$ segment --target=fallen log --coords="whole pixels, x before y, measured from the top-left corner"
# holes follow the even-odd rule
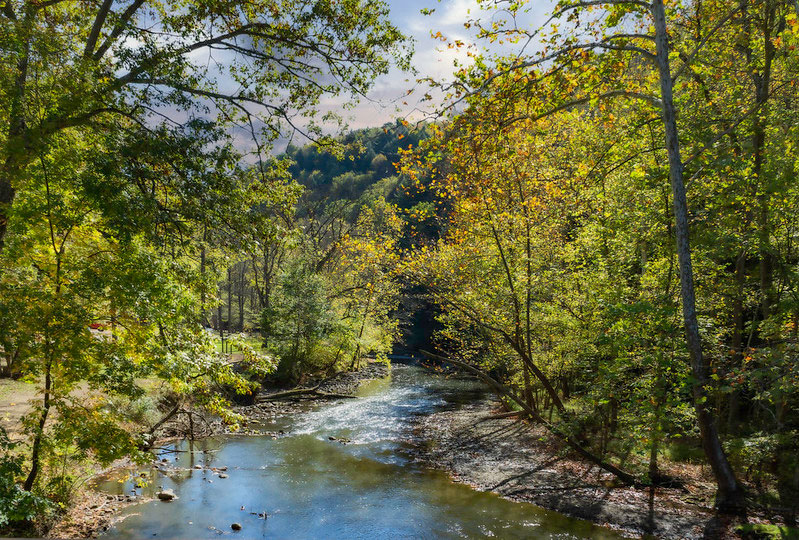
[[[320,391],[318,386],[314,387],[296,389],[259,396],[257,402],[274,401],[302,396],[313,396],[328,399],[346,399],[357,398],[354,395],[333,393]]]
[[[489,415],[479,418],[476,422],[479,423],[485,421],[500,419],[508,418],[516,416],[526,416],[529,414],[525,411],[513,411],[509,412],[501,413],[497,414]]]
[[[443,357],[420,349],[420,351],[425,357],[438,361],[452,364],[476,375],[499,393],[514,401],[527,414],[554,435],[562,440],[570,447],[582,456],[599,467],[612,474],[626,484],[635,487],[649,487],[649,483],[640,480],[631,474],[607,462],[587,449],[571,435],[561,430],[558,426],[551,423],[543,418],[509,388],[470,364],[451,358]]]

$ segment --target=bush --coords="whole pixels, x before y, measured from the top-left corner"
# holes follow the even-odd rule
[[[280,277],[271,307],[262,313],[261,326],[265,341],[269,349],[275,352],[279,360],[276,373],[278,379],[283,382],[296,382],[309,366],[317,348],[324,339],[332,333],[334,315],[333,310],[326,296],[326,288],[323,279],[304,265],[297,263],[288,268]]]
[[[49,501],[21,488],[18,482],[24,472],[22,468],[23,460],[22,456],[14,453],[16,444],[10,441],[5,430],[0,426],[0,528],[23,522],[30,522],[47,511],[50,505]]]

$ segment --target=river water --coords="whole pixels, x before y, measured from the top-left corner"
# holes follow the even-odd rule
[[[264,430],[285,431],[284,436],[225,436],[177,445],[179,452],[164,454],[176,470],[166,474],[151,469],[148,484],[135,492],[151,496],[162,488],[172,488],[179,497],[171,502],[154,501],[126,508],[125,518],[103,535],[108,538],[217,538],[224,535],[242,538],[332,539],[381,538],[618,538],[611,531],[524,503],[516,503],[451,481],[445,473],[428,469],[413,461],[411,429],[414,416],[461,405],[463,401],[477,398],[484,390],[474,381],[433,376],[417,367],[394,365],[391,378],[368,383],[359,388],[360,399],[327,404],[264,426]],[[105,479],[98,487],[112,494],[128,494],[135,487],[130,475]],[[210,467],[227,467],[228,478],[220,478]],[[231,531],[234,522],[242,525],[241,531]]]

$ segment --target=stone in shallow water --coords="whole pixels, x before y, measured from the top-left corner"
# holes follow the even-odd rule
[[[242,525],[234,522],[234,523],[231,524],[231,529],[237,531],[241,530],[242,529]]]
[[[170,489],[166,489],[157,493],[157,496],[159,500],[166,501],[170,501],[176,498],[174,491]]]

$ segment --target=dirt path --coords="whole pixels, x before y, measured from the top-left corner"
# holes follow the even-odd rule
[[[422,440],[431,441],[418,457],[426,464],[450,472],[454,479],[484,491],[492,491],[508,499],[531,502],[545,508],[607,526],[636,537],[647,535],[663,538],[723,538],[728,535],[722,532],[726,527],[716,521],[710,509],[702,502],[707,495],[708,485],[688,486],[685,490],[657,488],[654,492],[616,485],[612,477],[595,467],[566,458],[564,452],[559,452],[545,432],[525,422],[512,418],[482,420],[498,411],[498,402],[483,401],[458,410],[442,412],[420,418],[416,434]]]
[[[7,431],[12,440],[16,440],[22,437],[22,426],[20,420],[23,416],[31,411],[33,407],[31,401],[38,397],[37,387],[33,383],[29,383],[7,379],[0,379],[0,426]]]

